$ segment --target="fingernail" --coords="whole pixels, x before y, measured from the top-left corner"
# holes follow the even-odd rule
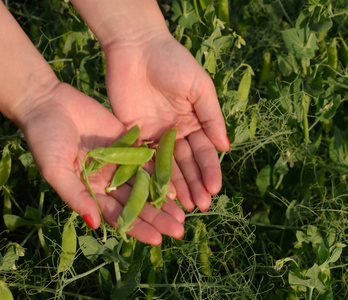
[[[226,139],[227,139],[229,145],[230,145],[230,141],[228,135],[226,135]]]
[[[93,223],[91,218],[90,215],[86,215],[88,214],[84,215],[83,214],[83,218],[87,225],[92,229],[93,227]]]

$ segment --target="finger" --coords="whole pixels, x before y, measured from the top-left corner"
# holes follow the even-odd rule
[[[160,209],[170,215],[178,221],[179,223],[184,224],[185,218],[185,214],[183,210],[181,208],[174,200],[170,199],[168,199],[168,203],[165,202]]]
[[[211,196],[205,187],[202,180],[201,173],[196,161],[193,153],[189,144],[187,140],[183,139],[177,141],[174,149],[174,153],[176,161],[190,189],[191,194],[194,202],[201,211],[204,212],[208,210],[211,203]]]
[[[72,210],[76,212],[81,216],[88,219],[88,225],[93,229],[99,228],[101,219],[100,218],[98,207],[97,205],[79,176],[73,171],[67,171],[56,169],[54,174],[43,174],[43,175],[51,186],[53,187],[60,197]]]
[[[225,123],[217,97],[214,85],[212,81],[208,75],[204,73],[204,78],[198,83],[195,89],[197,92],[193,99],[194,103],[194,107],[197,115],[202,125],[204,131],[215,147],[220,151],[228,151],[230,148],[230,143],[228,139],[226,130]]]
[[[143,222],[147,223],[150,227],[146,227],[151,238],[151,244],[159,243],[158,238],[158,234],[164,234],[176,238],[182,238],[183,234],[182,214],[178,212],[180,208],[173,201],[171,207],[177,206],[170,214],[166,212],[156,208],[147,201],[139,216],[133,224],[136,227],[128,233],[136,238],[140,237],[142,240],[141,233],[141,228],[145,228]],[[122,213],[123,207],[126,203],[129,195],[131,191],[131,187],[127,185],[123,185],[118,189],[109,193],[117,200],[115,204],[110,203],[105,207],[106,211],[105,219],[108,218],[108,222],[112,227],[117,227],[117,222],[118,216]],[[111,214],[110,210],[115,210]],[[101,208],[103,212],[102,206]]]
[[[193,133],[188,136],[188,140],[194,155],[196,161],[200,169],[200,173],[202,174],[203,181],[206,188],[210,194],[215,195],[220,191],[222,183],[222,177],[220,164],[218,155],[216,150],[214,146],[202,130],[197,130],[199,131]]]
[[[127,200],[131,190],[131,186],[125,184],[121,186],[116,190],[112,192],[112,197],[107,195],[98,195],[97,199],[105,221],[114,228],[118,228],[117,222],[118,218],[122,213],[123,207]],[[160,245],[162,241],[162,237],[160,232],[153,226],[144,221],[140,218],[137,218],[135,222],[131,225],[135,227],[127,233],[142,242],[153,245]]]
[[[181,204],[186,210],[190,212],[191,211],[195,208],[195,204],[193,201],[191,193],[188,185],[179,167],[174,158],[173,162],[172,179],[171,179],[173,184],[176,188],[177,193],[176,194],[177,198]]]

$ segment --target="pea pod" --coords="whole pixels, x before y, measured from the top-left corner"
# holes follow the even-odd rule
[[[105,163],[119,164],[138,165],[142,165],[151,159],[155,151],[156,150],[152,149],[141,147],[96,147],[96,148],[88,152],[86,156],[92,157],[92,158]]]
[[[271,62],[271,54],[269,50],[268,50],[264,53],[263,58],[261,73],[258,86],[261,87],[266,83],[267,84],[270,78]]]
[[[344,40],[341,37],[338,41],[339,45],[339,54],[345,68],[348,68],[348,47]]]
[[[64,225],[62,237],[62,242],[61,251],[58,268],[58,273],[63,272],[68,270],[72,264],[76,252],[77,244],[77,239],[75,226],[73,220],[77,217],[77,213],[73,212],[73,213],[66,224]]]
[[[175,141],[177,130],[176,126],[175,126],[164,133],[160,139],[157,149],[155,163],[155,171],[151,178],[150,188],[150,192],[152,200],[151,204],[155,205],[157,208],[161,208],[163,201],[166,201],[166,194],[168,194],[169,183],[171,178],[172,170],[172,164],[173,156]]]
[[[337,43],[336,39],[333,39],[333,40],[328,48],[327,55],[327,66],[324,72],[324,78],[326,79],[330,77],[335,78],[338,65],[338,60]]]
[[[201,270],[203,274],[209,277],[211,276],[210,259],[210,257],[212,254],[211,250],[209,246],[207,235],[206,225],[202,221],[198,219],[195,227],[194,234],[194,241],[196,245],[198,252],[198,256],[201,267]]]
[[[120,165],[116,171],[110,184],[106,189],[106,190],[109,194],[112,190],[116,190],[117,188],[118,187],[126,182],[134,176],[140,166],[138,165],[133,165],[128,164],[124,165]]]
[[[225,27],[228,28],[230,27],[229,12],[229,0],[219,0],[218,3],[218,18],[225,23]]]
[[[142,210],[146,202],[149,195],[149,190],[150,176],[146,171],[141,168],[139,168],[136,174],[135,181],[129,197],[117,222],[118,224],[118,231],[122,238],[127,242],[129,242],[127,238],[126,233],[133,228],[131,225],[136,219]]]
[[[107,148],[122,147],[129,147],[134,144],[134,143],[138,138],[140,134],[140,129],[138,125],[136,125],[131,128],[124,134]],[[99,160],[93,159],[86,168],[87,175],[89,175],[100,170],[100,168],[107,164],[104,160]]]

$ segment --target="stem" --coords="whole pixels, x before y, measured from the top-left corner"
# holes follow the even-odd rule
[[[55,289],[45,287],[27,284],[25,284],[25,288],[28,289],[35,290],[39,292],[45,292],[54,294],[58,291]],[[76,298],[77,299],[96,300],[103,300],[103,299],[87,296],[81,295],[77,293],[69,292],[65,292],[63,291],[62,293],[63,295],[72,296]],[[22,284],[18,283],[10,283],[8,284],[10,287],[23,288]]]
[[[6,185],[2,186],[2,188],[7,194],[13,203],[14,203],[21,213],[22,214],[24,214],[24,211],[23,210],[19,205],[13,196],[12,196],[10,191]]]
[[[116,279],[117,288],[120,288],[121,286],[121,275],[119,266],[119,262],[114,262],[115,275]]]
[[[109,262],[105,262],[90,270],[75,276],[69,279],[64,282],[64,286],[66,286],[72,282],[87,276],[98,270],[108,264],[109,264]]]
[[[90,185],[88,178],[88,174],[87,174],[85,166],[86,160],[89,157],[86,155],[83,161],[82,163],[81,161],[83,171],[82,172],[82,177],[90,193],[96,204],[97,205],[101,220],[101,225],[103,232],[103,240],[101,240],[105,243],[107,239],[107,234],[105,222],[103,216],[98,202]]]
[[[39,217],[41,220],[43,208],[44,202],[45,192],[41,192],[40,194],[39,207]]]
[[[294,26],[284,7],[282,4],[281,0],[277,0],[277,1],[279,4],[284,15],[288,21],[289,23],[292,27]]]
[[[34,227],[25,238],[21,243],[20,246],[24,246],[25,244],[34,233],[37,229],[38,228]]]
[[[253,221],[249,221],[249,224],[252,225],[263,227],[274,228],[272,229],[289,230],[303,230],[303,228],[302,227],[290,226],[282,225],[270,224],[258,222]]]

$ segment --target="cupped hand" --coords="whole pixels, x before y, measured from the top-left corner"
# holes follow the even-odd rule
[[[142,127],[141,139],[157,142],[164,131],[175,125],[178,130],[174,158],[172,181],[176,189],[178,199],[186,210],[192,211],[196,204],[201,211],[208,211],[211,201],[211,196],[220,191],[222,178],[220,165],[216,149],[222,151],[228,151],[230,146],[226,133],[225,125],[212,80],[185,47],[176,41],[167,30],[150,34],[142,38],[126,39],[110,44],[104,50],[106,57],[106,81],[108,94],[113,111],[119,120],[128,126],[138,124]]]
[[[81,162],[87,152],[97,146],[106,146],[110,144],[127,130],[124,125],[110,112],[98,102],[78,91],[67,84],[57,83],[44,99],[40,100],[38,105],[26,113],[21,126],[37,165],[44,177],[68,206],[82,216],[90,216],[92,228],[98,228],[101,221],[98,209],[81,177],[82,166]],[[161,234],[165,234],[180,239],[183,235],[184,212],[172,201],[160,211],[147,203],[136,223],[135,228],[128,233],[143,242],[155,245],[160,244],[162,239]],[[97,198],[104,220],[112,226],[117,227],[117,220],[128,198],[131,188],[129,184],[110,194],[106,194],[105,188],[112,177],[115,168],[107,165],[102,171],[91,176],[91,186]]]

